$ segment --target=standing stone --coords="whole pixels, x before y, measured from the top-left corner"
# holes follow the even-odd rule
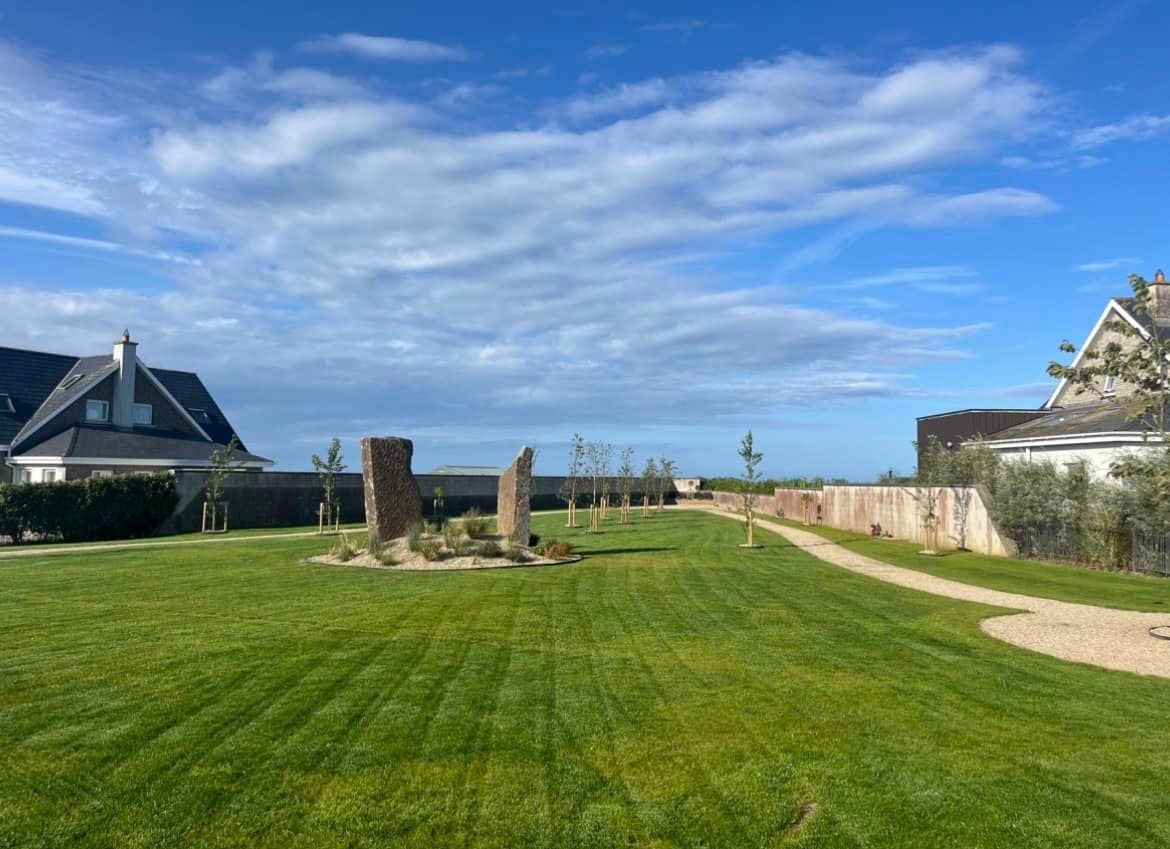
[[[413,447],[411,440],[398,437],[364,437],[361,441],[362,468],[366,519],[371,548],[405,535],[410,526],[422,521],[421,498],[419,488],[411,470]]]
[[[531,447],[523,446],[516,459],[499,478],[497,510],[497,532],[518,544],[527,545],[530,538],[531,513],[530,498],[532,471],[534,452]]]

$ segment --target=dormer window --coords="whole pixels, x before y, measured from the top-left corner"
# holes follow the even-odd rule
[[[86,420],[92,422],[105,422],[109,420],[109,402],[102,400],[91,400],[86,401]]]
[[[133,405],[133,421],[135,425],[153,425],[153,407],[149,404],[139,404],[137,403]]]
[[[1116,386],[1117,378],[1114,376],[1110,375],[1105,377],[1104,388],[1104,395],[1114,395],[1116,392]]]
[[[8,393],[0,393],[0,413],[14,413],[15,409],[11,398]]]

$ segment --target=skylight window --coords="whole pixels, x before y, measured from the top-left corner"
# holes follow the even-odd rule
[[[1117,379],[1115,376],[1110,375],[1105,377],[1104,390],[1104,394],[1109,395],[1115,394]]]
[[[188,412],[195,421],[200,424],[204,424],[211,423],[211,419],[206,410],[198,408],[188,408]]]
[[[81,380],[85,376],[81,373],[77,373],[69,376],[65,379],[61,385],[61,389],[69,389]]]
[[[0,413],[14,413],[15,409],[11,398],[8,393],[0,393]]]

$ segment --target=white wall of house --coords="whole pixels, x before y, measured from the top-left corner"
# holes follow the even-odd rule
[[[1113,464],[1133,455],[1160,447],[1160,445],[1130,445],[1105,444],[1101,445],[1042,445],[1027,447],[995,448],[1006,461],[1048,460],[1063,470],[1082,462],[1085,471],[1092,480],[1106,480]]]

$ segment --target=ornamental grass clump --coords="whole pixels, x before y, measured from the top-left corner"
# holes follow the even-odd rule
[[[527,563],[530,559],[530,553],[525,549],[518,546],[511,546],[504,551],[504,557],[511,562],[516,563]]]
[[[348,562],[356,556],[356,551],[350,541],[348,535],[343,533],[338,538],[331,551],[332,556],[342,562]]]
[[[562,559],[571,556],[574,548],[573,544],[569,542],[560,542],[554,539],[545,543],[540,550],[541,554],[548,559]]]
[[[504,552],[501,546],[495,540],[486,540],[478,544],[476,548],[476,553],[479,557],[488,558],[499,558],[503,556]]]
[[[420,552],[425,528],[421,522],[413,524],[407,529],[406,536],[406,542],[408,550],[416,553]]]
[[[481,516],[480,511],[477,507],[473,507],[463,514],[462,521],[462,529],[470,539],[479,539],[487,534],[489,524],[487,519]]]
[[[425,540],[421,542],[418,550],[425,560],[432,562],[441,559],[442,553],[442,544],[437,540]]]

